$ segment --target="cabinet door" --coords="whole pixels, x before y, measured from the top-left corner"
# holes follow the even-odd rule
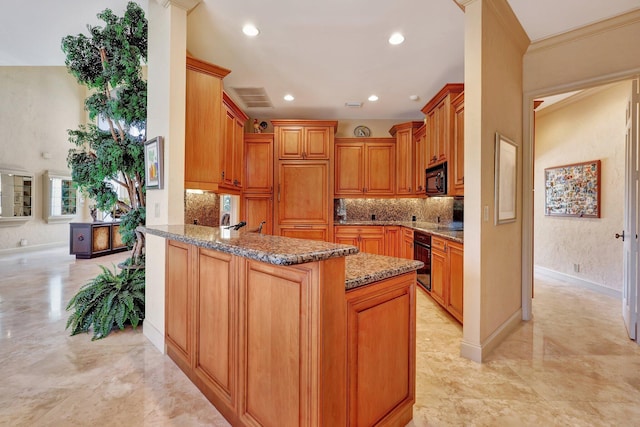
[[[413,144],[412,137],[413,129],[411,128],[398,130],[396,137],[396,158],[397,162],[396,185],[396,195],[408,195],[413,194],[413,183],[414,179],[413,168],[413,157],[412,148]]]
[[[385,255],[385,240],[384,227],[370,226],[364,228],[360,233],[360,250],[363,252],[380,255]]]
[[[294,126],[290,127],[278,127],[276,133],[278,149],[278,154],[280,159],[302,159],[304,135],[304,128],[300,126]]]
[[[452,103],[452,108],[454,112],[453,119],[452,154],[452,160],[451,162],[453,170],[450,171],[449,178],[452,184],[450,192],[454,195],[459,196],[464,196],[464,93],[461,93]]]
[[[354,246],[359,247],[359,235],[356,230],[351,227],[345,227],[341,226],[339,227],[335,227],[334,236],[334,242],[340,244],[350,245]]]
[[[329,241],[329,237],[328,226],[280,226],[280,235],[286,237],[297,238],[302,239],[322,241]]]
[[[192,333],[192,293],[190,289],[191,266],[190,257],[191,253],[189,245],[167,239],[166,248],[166,258],[165,262],[166,268],[165,305],[165,335],[168,354],[186,366],[191,367],[192,345],[193,340]]]
[[[245,174],[243,185],[245,193],[273,193],[273,166],[274,162],[273,155],[273,134],[244,134],[244,142],[245,150],[244,154]]]
[[[401,257],[408,259],[414,259],[414,233],[412,229],[402,227],[402,240]]]
[[[85,223],[72,223],[70,226],[70,254],[75,254],[77,258],[90,257],[91,253],[91,224]]]
[[[235,133],[234,131],[233,152],[234,150],[233,159],[233,166],[232,170],[233,184],[234,188],[238,189],[242,189],[243,185],[243,179],[244,171],[243,173],[244,161],[244,124],[241,119],[236,118],[234,125]]]
[[[222,143],[222,151],[223,155],[222,160],[222,183],[228,187],[233,187],[233,180],[234,150],[234,146],[236,122],[235,118],[230,110],[226,109],[225,110],[224,135]]]
[[[314,127],[310,126],[305,128],[305,131],[303,147],[303,159],[329,159],[330,142],[333,129],[328,127],[320,126],[322,127]]]
[[[239,275],[235,274],[232,255],[210,250],[198,249],[198,270],[197,291],[194,296],[196,310],[195,325],[196,337],[194,370],[199,379],[207,384],[208,388],[229,404],[233,404],[234,396],[237,361],[237,354],[235,338],[232,332],[237,329],[235,316],[239,309],[234,305],[237,300],[236,291],[237,285],[234,279]]]
[[[284,161],[279,163],[277,204],[278,224],[282,225],[309,224],[316,224],[328,226],[329,180],[328,174],[329,166],[327,161]]]
[[[436,239],[432,237],[432,246],[431,285],[431,296],[441,305],[445,308],[447,275],[447,259],[446,252],[433,248],[433,243]]]
[[[273,196],[270,194],[245,194],[243,198],[243,220],[247,222],[247,230],[253,230],[257,229],[262,221],[266,221],[262,228],[262,234],[273,234]]]
[[[125,248],[127,246],[123,243],[122,238],[119,228],[120,228],[120,224],[112,224],[111,227],[111,249],[113,250]]]
[[[395,194],[395,147],[393,143],[373,143],[365,145],[366,152],[365,159],[365,196],[386,196]]]
[[[185,144],[185,183],[187,188],[196,188],[209,189],[218,187],[204,188],[221,182],[221,172],[219,162],[221,155],[221,147],[223,135],[222,106],[222,83],[221,78],[202,72],[186,69],[186,95]]]
[[[418,196],[425,196],[425,174],[427,159],[427,157],[426,124],[417,130],[414,137],[414,148],[415,152],[414,159],[414,184],[413,182],[414,193]]]
[[[374,284],[347,292],[347,361],[349,379],[348,388],[349,426],[396,425],[405,425],[411,419],[393,419],[405,408],[411,409],[415,399],[415,297],[415,272],[392,278],[378,284]]]
[[[384,255],[388,256],[397,257],[402,257],[402,227],[398,226],[385,226],[385,251]]]
[[[456,242],[447,242],[449,262],[448,266],[449,276],[449,289],[446,309],[459,321],[463,323],[463,245]]]
[[[335,196],[345,196],[362,195],[364,192],[364,160],[365,156],[363,143],[337,143],[335,146]]]
[[[92,226],[92,239],[91,237],[92,245],[91,250],[92,254],[95,253],[107,251],[110,251],[111,247],[111,226],[108,224],[104,225],[96,225]]]

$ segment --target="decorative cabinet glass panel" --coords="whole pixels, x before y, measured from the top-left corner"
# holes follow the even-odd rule
[[[70,176],[49,171],[46,171],[43,176],[43,180],[44,206],[43,213],[45,221],[50,222],[62,222],[71,221],[75,216],[77,212],[77,189],[75,183],[72,181]]]
[[[0,224],[9,225],[16,223],[24,222],[32,218],[33,204],[33,193],[34,189],[33,180],[33,176],[23,171],[15,171],[4,169],[0,169]]]

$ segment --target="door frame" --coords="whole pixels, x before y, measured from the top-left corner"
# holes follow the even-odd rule
[[[534,169],[535,164],[534,149],[534,113],[533,106],[536,99],[557,94],[586,89],[626,80],[630,80],[638,76],[638,70],[629,72],[610,74],[587,80],[574,82],[523,93],[523,161],[523,182],[522,187],[523,191],[522,248],[522,271],[521,290],[522,320],[532,320],[532,299],[534,268]]]

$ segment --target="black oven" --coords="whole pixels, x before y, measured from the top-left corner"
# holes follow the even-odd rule
[[[417,279],[418,285],[422,286],[426,291],[431,292],[431,235],[429,234],[418,231],[414,231],[414,259],[424,262],[424,267],[417,270]]]
[[[447,162],[442,163],[442,164],[426,169],[426,182],[425,187],[427,196],[443,196],[447,194]]]

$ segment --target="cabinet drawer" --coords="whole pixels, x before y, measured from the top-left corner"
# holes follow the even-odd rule
[[[446,240],[433,236],[432,237],[431,246],[433,251],[434,250],[445,251],[446,247]]]

